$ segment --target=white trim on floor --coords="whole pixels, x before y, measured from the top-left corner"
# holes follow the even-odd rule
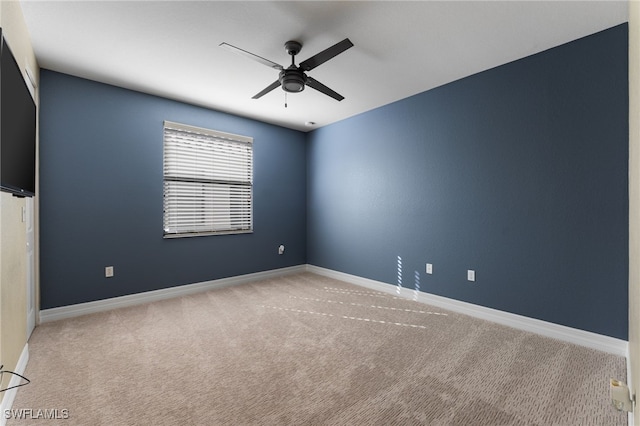
[[[627,374],[626,383],[631,391],[632,393],[634,388],[632,378],[631,371],[630,348],[628,347],[626,355],[626,368]],[[633,411],[628,413],[628,426],[635,426],[635,421],[634,417],[635,415]],[[637,410],[638,404],[634,402],[633,407],[634,410]],[[632,399],[638,399],[634,398],[632,394]]]
[[[277,269],[208,281],[129,295],[55,308],[40,310],[40,324],[79,316],[94,313],[177,297],[198,293],[218,288],[241,284],[296,273],[306,272],[306,265],[295,266]]]
[[[406,288],[401,288],[399,295],[412,300],[417,295],[416,301],[463,314],[552,338],[602,351],[608,353],[628,358],[628,342],[623,340],[523,316],[493,309],[432,294],[426,293],[421,291],[417,293],[413,290]],[[307,265],[307,271],[386,293],[398,295],[398,286],[312,265]]]
[[[102,300],[55,308],[40,310],[40,322],[43,323],[130,306],[192,294],[223,287],[241,284],[305,271],[333,278],[378,291],[398,295],[398,286],[312,265],[307,264],[203,282]],[[628,342],[623,340],[523,316],[423,292],[419,292],[406,288],[400,288],[400,296],[423,303],[537,334],[628,358]]]
[[[18,390],[17,388],[7,390],[0,404],[0,426],[5,426],[7,420],[7,410],[11,410]],[[28,342],[24,347],[15,368],[15,372],[23,376],[29,359]],[[8,387],[16,386],[20,384],[21,378],[17,376],[13,375],[9,383]]]

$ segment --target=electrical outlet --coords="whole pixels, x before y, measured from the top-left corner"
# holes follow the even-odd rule
[[[476,277],[475,270],[468,270],[467,273],[467,280],[473,282],[475,282]]]
[[[426,274],[432,274],[433,272],[433,265],[431,263],[427,263],[426,266]]]
[[[624,383],[614,379],[610,379],[610,397],[613,404],[615,408],[619,411],[632,412],[635,401],[635,395],[632,395],[626,383]]]
[[[105,268],[105,277],[109,278],[114,276],[114,267],[112,266],[108,266],[106,267]]]

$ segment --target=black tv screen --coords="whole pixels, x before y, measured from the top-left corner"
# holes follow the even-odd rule
[[[36,107],[20,69],[0,30],[1,43],[0,48],[0,190],[8,192],[18,196],[35,196],[36,131]]]

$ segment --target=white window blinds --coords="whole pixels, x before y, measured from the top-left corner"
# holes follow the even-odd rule
[[[174,237],[252,232],[252,228],[253,138],[236,135],[164,121],[164,237]]]

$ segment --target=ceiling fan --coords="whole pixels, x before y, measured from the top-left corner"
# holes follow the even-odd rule
[[[355,45],[347,38],[309,58],[302,62],[297,67],[295,64],[295,56],[299,53],[302,48],[302,43],[295,41],[287,41],[284,45],[286,51],[291,57],[291,65],[286,68],[276,63],[247,51],[223,42],[219,46],[280,71],[278,79],[261,91],[252,97],[252,99],[257,99],[268,93],[281,85],[285,92],[294,93],[303,91],[306,85],[318,91],[339,101],[343,100],[344,97],[308,75],[305,72],[313,69]]]

